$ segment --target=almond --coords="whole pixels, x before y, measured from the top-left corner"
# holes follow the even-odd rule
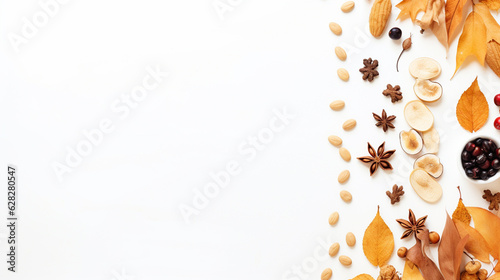
[[[342,47],[337,46],[335,49],[335,53],[340,60],[345,61],[347,57],[347,55],[345,51]]]
[[[354,8],[355,4],[353,1],[348,1],[343,4],[342,3],[341,10],[345,13],[351,12]]]
[[[336,256],[338,254],[340,247],[339,243],[335,242],[337,243],[332,244],[329,249],[329,255],[332,257]]]
[[[351,232],[350,232],[346,234],[346,244],[351,247],[352,247],[356,244],[356,240],[355,235]]]
[[[351,193],[345,190],[344,190],[340,192],[340,196],[343,201],[346,202],[350,202],[352,200],[352,196]]]
[[[333,212],[329,217],[328,221],[330,225],[334,225],[338,222],[339,218],[339,213],[337,212]]]
[[[341,100],[336,100],[330,103],[330,108],[335,111],[338,111],[344,108],[345,106],[345,102]]]
[[[332,135],[328,137],[328,141],[334,146],[340,146],[342,143],[342,139],[340,137],[333,135]]]
[[[344,184],[349,178],[350,176],[350,172],[347,170],[345,170],[341,172],[338,176],[338,181],[340,184]]]
[[[339,260],[342,265],[346,266],[350,266],[352,263],[352,259],[347,256],[343,255],[339,257]]]
[[[343,129],[345,130],[349,130],[353,129],[356,125],[356,120],[352,119],[348,119],[350,120],[345,121],[343,125],[342,126]]]
[[[341,35],[342,33],[342,29],[340,25],[334,22],[331,22],[329,25],[330,30],[336,35]]]
[[[321,274],[321,280],[330,280],[332,276],[332,270],[330,268],[326,268]]]
[[[337,71],[337,73],[340,79],[344,81],[348,81],[349,79],[349,74],[347,70],[343,68],[339,68]]]
[[[374,4],[373,4],[369,18],[369,22],[370,32],[374,37],[379,37],[383,32],[386,26],[388,20],[391,14],[392,6],[391,0],[375,0]]]
[[[351,155],[350,152],[345,148],[343,147],[339,149],[339,153],[343,160],[347,161],[348,163],[351,159]]]

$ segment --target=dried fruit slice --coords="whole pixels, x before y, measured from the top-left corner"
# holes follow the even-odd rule
[[[440,137],[438,132],[433,126],[432,128],[426,131],[422,132],[422,136],[424,144],[425,149],[427,153],[438,153],[439,149]]]
[[[429,203],[433,203],[438,201],[442,195],[442,188],[439,183],[424,170],[422,169],[415,169],[410,175],[410,183],[417,194],[425,201]]]
[[[417,131],[416,131],[412,129],[408,131],[401,131],[400,134],[400,143],[403,150],[408,154],[413,155],[417,154],[422,150],[423,146],[423,142],[422,138]]]
[[[418,131],[426,131],[430,129],[433,125],[434,120],[433,115],[429,109],[422,102],[418,100],[414,100],[407,103],[404,109],[405,118],[408,124],[414,129]]]
[[[415,78],[426,79],[431,79],[435,78],[439,76],[441,72],[441,67],[439,63],[435,60],[431,58],[425,57],[420,57],[411,62],[409,69],[410,74]]]
[[[431,80],[417,78],[413,88],[416,95],[419,99],[425,102],[434,102],[440,99],[442,95],[442,88],[440,84],[435,82],[429,81]]]
[[[442,175],[443,171],[443,166],[440,162],[440,161],[439,157],[433,154],[425,154],[418,158],[415,162],[413,168],[416,169],[422,169],[426,171],[430,175],[435,178],[439,178]]]

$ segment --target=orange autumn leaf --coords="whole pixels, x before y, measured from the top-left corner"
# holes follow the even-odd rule
[[[500,218],[495,215],[487,210],[482,208],[476,207],[467,207],[467,209],[471,215],[473,219],[474,224],[474,228],[482,235],[488,244],[490,248],[490,253],[495,259],[499,259],[500,253],[500,234],[499,236],[500,228]]]
[[[491,40],[495,40],[500,43],[500,26],[493,16],[492,15],[489,9],[485,4],[482,3],[478,3],[474,5],[474,11],[481,16],[482,19],[486,27],[487,33],[487,35],[486,42],[490,42]]]
[[[458,187],[459,193],[460,191],[460,196],[459,201],[455,210],[452,215],[452,218],[454,221],[457,220],[461,221],[466,224],[469,225],[471,221],[471,217],[466,208],[463,202],[461,195],[460,187]]]
[[[467,57],[471,56],[475,56],[481,65],[484,65],[484,63],[486,52],[486,27],[480,15],[473,11],[468,16],[465,22],[464,26],[463,31],[459,39],[457,50],[456,61],[456,67],[454,76],[456,73]]]
[[[497,273],[493,275],[486,279],[489,280],[500,280],[500,273]]]
[[[418,13],[426,10],[427,2],[427,0],[404,0],[399,3],[395,6],[401,10],[397,18],[398,19],[403,19],[407,17],[411,18],[412,22],[415,22]]]
[[[371,276],[367,274],[361,274],[352,279],[350,280],[373,280],[375,279]]]
[[[500,1],[498,0],[481,0],[481,3],[485,3],[488,7],[488,8],[492,10],[496,10],[500,9]]]
[[[370,262],[375,266],[382,266],[386,264],[389,260],[393,252],[394,248],[394,238],[393,234],[390,229],[384,221],[380,215],[379,210],[377,210],[377,214],[366,230],[364,234],[363,241],[363,250],[365,255]]]
[[[475,229],[469,225],[459,220],[454,219],[455,225],[460,234],[462,238],[469,235],[470,237],[465,246],[465,249],[477,259],[485,263],[490,263],[489,255],[491,250],[488,244],[482,235]]]
[[[476,131],[480,129],[486,122],[488,118],[489,114],[489,109],[488,104],[484,95],[480,90],[476,76],[476,78],[472,84],[462,95],[457,105],[456,110],[456,115],[459,122],[462,127],[470,132]]]
[[[448,0],[445,6],[446,20],[447,34],[450,42],[452,37],[455,33],[459,25],[462,21],[463,15],[463,8],[465,4],[466,4],[468,0]]]
[[[412,263],[410,261],[406,260],[403,272],[402,280],[425,280],[422,275],[418,267]]]

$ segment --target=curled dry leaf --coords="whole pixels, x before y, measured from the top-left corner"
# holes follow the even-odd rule
[[[461,238],[460,234],[452,220],[448,214],[447,215],[445,226],[442,234],[441,239],[438,250],[439,254],[439,264],[442,273],[445,279],[459,279],[460,275],[460,266],[464,248],[469,236],[467,235],[463,238]]]
[[[425,280],[422,275],[418,267],[412,263],[410,261],[406,260],[404,268],[402,280]]]
[[[429,246],[429,231],[430,230],[426,229],[417,234],[417,243],[413,247],[409,249],[407,255],[407,259],[409,260],[420,268],[422,275],[425,279],[440,280],[444,280],[443,276],[440,271],[436,264],[429,258],[425,252]]]
[[[486,122],[488,118],[489,113],[489,109],[487,101],[484,95],[481,91],[478,84],[477,77],[472,84],[462,95],[457,105],[456,112],[457,117],[458,121],[463,128],[470,132],[478,131]]]
[[[450,43],[452,38],[458,30],[459,25],[462,21],[463,15],[464,13],[463,8],[467,1],[468,0],[448,0],[445,5],[446,23],[448,39]]]
[[[365,255],[370,262],[375,266],[381,266],[387,264],[394,250],[394,238],[393,234],[390,229],[381,217],[378,209],[375,217],[366,230],[364,234],[363,241],[363,250]]]
[[[352,280],[373,280],[375,279],[371,276],[367,274],[361,274],[357,276],[356,277],[351,279]]]
[[[486,33],[486,27],[483,20],[479,14],[473,11],[468,16],[465,22],[463,31],[459,39],[457,50],[456,63],[456,67],[454,75],[458,70],[467,57],[472,55],[475,56],[481,65],[484,65],[484,62],[486,54],[486,44],[483,43],[487,40]]]
[[[431,29],[431,30],[439,41],[448,49],[448,39],[446,25],[445,4],[445,0],[428,0],[426,10],[424,14],[420,20],[416,20],[416,24],[420,26],[424,30]]]
[[[500,224],[500,218],[495,215],[487,210],[482,208],[474,207],[467,207],[467,209],[471,215],[474,222],[474,227],[484,238],[488,244],[490,248],[490,253],[495,259],[499,259],[500,255],[500,244],[499,240]]]
[[[489,246],[484,238],[477,230],[473,228],[469,225],[459,220],[453,220],[462,239],[469,234],[470,237],[465,246],[465,249],[478,260],[485,263],[490,263],[489,257],[489,253],[491,250]]]
[[[417,15],[422,11],[426,10],[427,3],[426,1],[418,0],[404,0],[399,3],[395,6],[401,10],[397,18],[398,19],[404,19],[408,17],[410,17],[413,23],[414,21],[415,23]]]

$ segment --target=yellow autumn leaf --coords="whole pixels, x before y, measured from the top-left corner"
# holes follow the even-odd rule
[[[364,234],[363,241],[363,250],[365,255],[370,262],[375,266],[382,266],[386,264],[389,260],[393,252],[394,248],[394,238],[393,234],[387,225],[381,217],[378,209],[375,217],[366,230]]]
[[[487,278],[487,280],[500,280],[500,273],[497,273]]]
[[[456,58],[456,67],[454,75],[458,70],[467,57],[472,55],[475,56],[481,65],[484,65],[484,63],[486,52],[486,28],[484,23],[480,15],[473,11],[468,16],[465,22],[463,31],[459,39]]]
[[[447,0],[445,6],[446,20],[446,24],[448,39],[451,42],[452,37],[455,33],[456,32],[459,25],[462,21],[463,13],[463,8],[465,4],[466,4],[468,0]]]
[[[458,121],[462,127],[470,132],[477,131],[485,124],[488,118],[489,114],[489,109],[487,101],[484,95],[481,91],[478,84],[477,77],[472,84],[462,95],[457,105],[456,110],[456,115]]]
[[[491,250],[488,244],[482,235],[474,228],[467,224],[463,222],[458,220],[454,220],[455,226],[459,232],[461,239],[468,235],[470,237],[465,246],[465,249],[477,259],[485,263],[490,263],[489,257],[489,253]]]
[[[418,13],[426,10],[427,2],[427,0],[404,0],[399,3],[395,6],[401,10],[397,18],[398,19],[403,19],[407,17],[411,18],[412,22],[415,22],[417,17]]]
[[[484,238],[488,244],[490,248],[490,253],[495,259],[499,259],[500,253],[500,218],[487,210],[482,208],[476,207],[467,207],[467,209],[471,215],[474,223],[474,227]]]
[[[500,9],[500,0],[482,0],[479,2],[484,3],[488,6],[488,8],[492,10],[496,10]]]
[[[460,193],[460,196],[458,204],[455,210],[452,215],[452,217],[454,221],[457,220],[461,221],[466,224],[469,225],[471,221],[471,217],[466,208],[464,204]],[[460,191],[460,187],[459,190]]]
[[[495,40],[500,43],[500,26],[492,15],[489,9],[489,7],[482,3],[478,3],[474,5],[474,11],[481,16],[482,19],[486,27],[486,31],[487,35],[486,42],[490,42],[491,40]]]
[[[402,280],[425,280],[422,275],[418,267],[412,263],[410,261],[406,260],[403,273]]]
[[[373,280],[375,279],[371,276],[367,274],[361,274],[357,276],[356,277],[351,279],[352,280]]]

